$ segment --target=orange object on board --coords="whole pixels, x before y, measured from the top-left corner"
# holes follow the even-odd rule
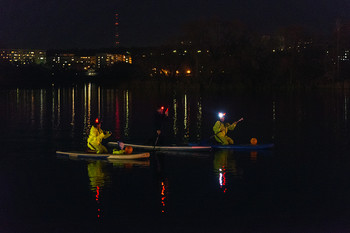
[[[123,149],[125,150],[125,154],[131,154],[133,150],[134,149],[130,146],[127,146]]]
[[[257,139],[255,138],[251,138],[250,142],[252,145],[256,145],[257,143]]]

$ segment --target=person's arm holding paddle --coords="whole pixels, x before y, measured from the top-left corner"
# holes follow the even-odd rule
[[[228,130],[234,130],[234,129],[239,122],[244,120],[242,119],[244,118],[240,118],[240,119],[236,121],[231,124],[228,124],[227,126]]]

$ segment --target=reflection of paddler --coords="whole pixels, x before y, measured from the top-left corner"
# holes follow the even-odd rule
[[[237,170],[236,161],[232,158],[229,159],[228,157],[231,152],[228,150],[219,150],[215,152],[213,164],[214,170],[215,172],[219,173],[225,170],[225,171],[229,173],[234,173],[232,174],[237,175]]]
[[[88,165],[88,174],[90,181],[91,189],[94,190],[98,187],[103,187],[107,179],[109,179],[109,178],[105,173],[103,170],[104,170],[104,165],[103,161],[93,161],[95,162],[90,162]]]
[[[168,184],[169,186],[168,181],[168,179],[167,178],[164,178],[162,181],[161,179],[160,186],[161,191],[160,189],[161,201],[161,214],[166,213],[166,209],[168,200],[168,188],[169,190]]]
[[[89,136],[87,140],[87,145],[89,149],[97,153],[98,154],[104,153],[108,153],[108,151],[106,147],[102,145],[102,140],[108,138],[110,135],[111,137],[111,132],[107,131],[103,131],[101,128],[101,122],[97,117],[96,120],[94,122],[92,127],[91,127]]]
[[[158,182],[158,186],[160,194],[160,212],[164,215],[167,211],[167,206],[169,190],[169,182],[164,170],[164,154],[160,153],[154,152],[153,157],[155,160],[155,174]]]
[[[113,164],[113,166],[118,167],[131,168],[135,166],[138,167],[149,167],[150,165],[150,160],[138,160],[124,159],[126,160],[120,159],[108,159],[108,162]]]
[[[101,217],[100,197],[100,193],[105,184],[106,181],[110,179],[108,175],[107,177],[104,171],[104,163],[101,161],[95,161],[93,162],[89,162],[88,167],[88,174],[90,181],[90,185],[91,191],[96,192],[96,194],[95,199],[98,207],[97,208],[97,218],[100,219]]]

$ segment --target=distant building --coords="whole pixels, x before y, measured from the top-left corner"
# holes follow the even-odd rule
[[[13,64],[19,65],[40,64],[46,64],[46,51],[44,50],[40,50],[20,49],[0,49],[0,60],[7,61]]]
[[[57,54],[53,57],[51,59],[51,64],[52,68],[64,70],[71,70],[69,69],[80,71],[86,71],[90,69],[95,67],[96,63],[96,56],[77,56],[74,54],[67,53],[65,54]]]
[[[94,69],[103,69],[113,65],[120,62],[127,63],[132,63],[132,59],[130,55],[116,54],[105,53],[99,54],[92,56],[79,56],[72,53],[67,53],[63,54],[57,54],[53,57],[50,58],[51,67],[54,69],[66,70],[87,71]]]
[[[96,68],[98,69],[102,69],[115,64],[119,62],[127,63],[132,64],[132,59],[130,55],[116,54],[115,54],[106,53],[96,54],[97,60]]]
[[[99,69],[103,69],[113,65],[117,63],[127,63],[132,64],[132,57],[128,53],[126,54],[102,53],[90,56],[84,56],[78,55],[74,53],[58,53],[52,56],[47,57],[47,52],[44,50],[16,49],[0,49],[0,61],[10,62],[10,63],[18,66],[21,65],[25,65],[36,64],[41,65],[46,64],[53,69],[58,70],[72,70],[76,71],[87,72],[90,76],[91,71],[94,71]]]

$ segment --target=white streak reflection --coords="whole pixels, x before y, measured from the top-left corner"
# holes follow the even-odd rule
[[[344,97],[344,120],[347,121],[348,119],[348,106],[347,108],[348,104],[348,97],[346,94]]]
[[[72,92],[72,112],[71,125],[74,125],[75,115],[75,90],[73,87]]]
[[[51,119],[52,118],[51,122],[52,126],[54,126],[55,118],[55,88],[53,87],[51,95],[52,95],[52,105],[51,109],[52,115]]]
[[[117,92],[115,96],[116,100],[115,98],[115,134],[117,139],[120,139],[121,137],[121,131],[120,114],[121,116],[120,109],[120,105],[119,101],[118,94]]]
[[[20,91],[17,87],[16,92],[16,100],[18,106],[20,102]]]
[[[197,103],[198,112],[197,115],[197,140],[200,141],[201,139],[201,131],[202,123],[201,125],[202,121],[202,108],[201,97]]]
[[[62,89],[58,88],[57,93],[57,126],[61,125],[60,124],[61,118],[61,90]]]
[[[272,139],[273,141],[275,137],[275,133],[276,117],[276,102],[274,101],[272,101],[272,116],[273,128]]]
[[[84,91],[84,133],[87,133],[91,125],[90,126],[91,118],[91,83],[90,83],[86,85],[85,84]]]
[[[127,89],[124,93],[124,100],[125,116],[125,121],[124,134],[127,139],[129,135],[129,126],[130,112],[129,97],[130,99],[129,92]]]
[[[173,100],[173,108],[174,112],[173,121],[173,131],[175,136],[177,135],[178,131],[177,123],[178,119],[177,120],[178,116],[177,101],[175,97]]]
[[[34,124],[35,120],[35,99],[34,92],[32,89],[31,94],[31,123]]]
[[[189,137],[189,109],[190,111],[189,107],[186,93],[184,96],[184,138],[186,142]]]
[[[40,126],[41,130],[43,127],[44,111],[45,107],[44,109],[44,91],[42,88],[40,91]]]

